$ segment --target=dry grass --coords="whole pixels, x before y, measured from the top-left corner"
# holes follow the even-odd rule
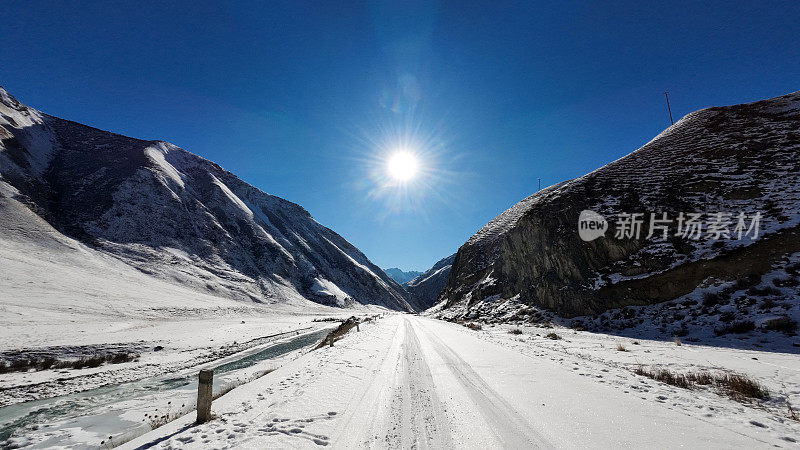
[[[797,411],[794,410],[790,402],[787,400],[786,402],[788,411],[787,412],[787,417],[791,419],[796,421],[800,421],[800,415],[798,415]]]
[[[737,400],[758,399],[765,399],[769,397],[769,392],[765,387],[756,381],[744,375],[736,374],[725,374],[714,378],[714,384],[725,392],[728,396]]]
[[[477,331],[482,330],[482,326],[480,324],[472,322],[468,322],[470,323],[465,323],[464,326],[472,330],[473,330]]]
[[[737,334],[746,333],[755,329],[755,323],[751,320],[746,320],[742,321],[735,322],[727,326],[721,328],[714,331],[716,335],[722,335],[726,334],[733,333]]]
[[[691,388],[691,384],[685,375],[674,373],[666,369],[659,369],[652,371],[647,370],[640,366],[633,370],[633,372],[638,375],[643,376],[671,385],[688,389]]]
[[[762,326],[764,329],[784,332],[784,333],[788,334],[792,334],[796,332],[798,327],[798,323],[785,316],[781,316],[783,317],[779,317],[765,321]]]
[[[155,429],[165,425],[170,422],[180,417],[182,414],[178,412],[172,412],[168,411],[164,414],[160,414],[156,413],[151,415],[146,413],[145,417],[148,423],[152,430],[156,430]]]
[[[663,383],[687,389],[691,389],[699,385],[711,385],[720,393],[740,402],[745,402],[754,399],[761,400],[769,398],[769,390],[760,383],[745,375],[732,373],[716,374],[709,372],[692,372],[684,374],[676,373],[666,369],[647,370],[639,366],[632,371],[637,375],[644,376]]]
[[[618,350],[616,351],[626,352],[628,351],[624,345],[618,343],[616,349]]]
[[[698,385],[711,385],[714,381],[714,377],[708,372],[695,372],[693,373],[687,373],[686,378],[688,382]]]
[[[35,358],[21,358],[10,362],[0,361],[0,374],[14,372],[27,372],[33,370],[37,371],[53,369],[74,369],[95,368],[107,363],[110,364],[118,364],[137,360],[140,355],[134,352],[118,352],[116,353],[102,354],[82,357],[77,359],[60,360],[52,356],[48,356]]]
[[[682,346],[682,342],[677,337],[673,339],[675,344],[677,345],[675,346]]]

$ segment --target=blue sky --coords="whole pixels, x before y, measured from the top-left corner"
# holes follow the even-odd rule
[[[423,270],[453,252],[487,221],[536,190],[538,177],[545,186],[586,173],[641,146],[669,124],[662,92],[669,89],[674,119],[703,107],[752,101],[800,90],[800,2],[485,2],[241,2],[157,2],[145,7],[137,2],[16,2],[4,4],[0,73],[0,83],[22,101],[51,114],[139,138],[166,140],[214,161],[261,189],[303,205],[318,221],[343,235],[380,266]],[[425,174],[401,193],[379,185],[374,175],[387,149],[406,138],[421,156]]]

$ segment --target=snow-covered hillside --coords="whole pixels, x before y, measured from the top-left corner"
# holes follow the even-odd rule
[[[457,253],[448,284],[440,296],[437,308],[452,317],[510,317],[540,306],[567,317],[599,313],[612,308],[652,304],[719,289],[725,283],[738,285],[726,293],[725,303],[734,301],[733,295],[760,286],[765,275],[782,270],[800,246],[800,92],[737,106],[708,108],[689,114],[636,151],[589,174],[545,188],[507,210],[477,232]],[[579,234],[579,218],[586,209],[606,219],[605,235],[585,242]],[[788,295],[777,290],[766,295],[777,302]],[[745,228],[737,234],[740,214]],[[698,229],[689,226],[694,213]]]
[[[453,254],[438,261],[429,269],[407,283],[406,288],[419,305],[424,309],[426,309],[434,305],[440,293],[446,284],[448,279],[455,254]]]
[[[309,305],[308,299],[319,304],[342,307],[367,304],[407,311],[413,310],[403,289],[345,239],[315,221],[303,207],[260,191],[215,164],[166,142],[134,139],[54,117],[25,106],[0,87],[0,241],[3,260],[17,260],[23,273],[37,264],[33,259],[83,258],[85,267],[109,267],[105,270],[86,269],[87,280],[69,279],[67,283],[97,284],[98,293],[73,304],[79,308],[114,307],[114,302],[102,290],[102,285],[114,285],[133,278],[129,273],[119,278],[114,275],[131,266],[143,281],[138,286],[155,285],[192,294],[179,297],[235,299],[254,304]],[[2,281],[2,308],[25,303],[31,308],[60,308],[57,301],[40,304],[27,298],[29,292],[18,288],[18,280],[5,272]],[[66,296],[64,281],[54,278],[32,288],[51,292],[50,299]],[[161,303],[169,307],[170,300],[142,287],[139,300],[142,304]]]
[[[419,276],[422,272],[410,270],[411,271],[404,271],[398,268],[388,268],[383,271],[399,284],[404,285],[415,278]]]

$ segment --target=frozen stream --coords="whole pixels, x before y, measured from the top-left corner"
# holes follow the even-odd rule
[[[171,418],[193,411],[195,406],[198,368],[192,368],[177,373],[93,389],[63,396],[12,405],[0,409],[0,447],[32,446],[37,447],[63,446],[93,448],[116,445],[149,431],[152,423],[162,420],[165,415]],[[319,342],[329,330],[323,329],[287,338],[206,364],[201,367],[214,367],[214,394],[258,377],[268,370],[275,368],[275,361],[270,361]]]

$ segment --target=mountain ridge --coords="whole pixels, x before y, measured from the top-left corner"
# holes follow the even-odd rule
[[[500,315],[499,310],[517,311],[532,306],[547,308],[566,317],[600,313],[610,308],[657,303],[687,294],[696,288],[700,261],[711,260],[749,246],[756,252],[762,241],[668,239],[661,243],[640,239],[614,239],[613,232],[591,242],[583,242],[576,231],[581,210],[590,210],[612,219],[625,212],[643,213],[645,234],[651,222],[647,213],[667,213],[674,218],[681,212],[746,212],[750,218],[758,211],[764,212],[761,237],[788,234],[800,223],[800,184],[797,179],[800,148],[800,91],[766,100],[740,105],[707,108],[689,114],[636,150],[583,176],[545,188],[512,206],[479,230],[457,251],[448,283],[438,300],[437,310],[452,317]],[[727,266],[703,273],[701,280],[746,278],[757,275],[754,270]],[[774,255],[778,260],[786,255]]]
[[[406,283],[405,287],[424,310],[434,306],[439,295],[446,284],[449,277],[452,264],[456,255],[455,253],[438,261],[430,268],[412,280]]]
[[[236,299],[271,303],[290,297],[301,297],[323,304],[342,307],[360,304],[372,304],[405,311],[415,310],[404,290],[341,236],[318,223],[303,207],[255,188],[213,162],[161,140],[136,139],[44,114],[19,102],[4,89],[0,87],[0,163],[0,175],[5,209],[25,207],[47,221],[57,230],[121,260],[150,275],[190,285],[196,289]]]

